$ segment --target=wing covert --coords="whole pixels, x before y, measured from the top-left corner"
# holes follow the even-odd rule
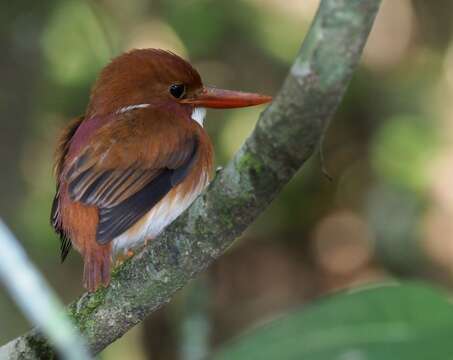
[[[198,141],[197,135],[183,127],[170,126],[165,127],[157,126],[153,129],[142,132],[134,132],[140,136],[128,138],[122,136],[123,130],[120,125],[104,128],[95,138],[105,139],[89,145],[80,155],[73,159],[66,174],[69,195],[72,201],[78,201],[86,205],[96,206],[99,211],[99,220],[96,239],[99,244],[106,244],[135,224],[140,219],[175,186],[181,182],[189,172],[197,157]]]

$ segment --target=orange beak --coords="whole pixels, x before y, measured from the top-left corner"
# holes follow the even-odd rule
[[[252,106],[266,103],[271,101],[272,97],[265,95],[235,91],[226,90],[213,88],[214,87],[204,87],[200,92],[193,97],[181,100],[180,103],[191,104],[195,106],[210,108],[235,108]]]

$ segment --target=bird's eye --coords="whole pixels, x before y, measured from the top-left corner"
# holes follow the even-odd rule
[[[174,84],[170,86],[169,91],[172,96],[179,99],[183,97],[185,94],[186,88],[184,84]]]

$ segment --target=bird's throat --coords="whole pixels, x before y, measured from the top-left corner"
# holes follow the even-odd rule
[[[206,115],[206,108],[202,107],[195,107],[192,112],[191,117],[191,118],[203,127],[204,120]]]

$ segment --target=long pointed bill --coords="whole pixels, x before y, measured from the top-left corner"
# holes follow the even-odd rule
[[[204,87],[202,91],[192,98],[183,99],[179,102],[209,108],[235,108],[251,106],[267,103],[271,101],[273,97],[253,93],[249,93],[219,89],[208,87]]]

